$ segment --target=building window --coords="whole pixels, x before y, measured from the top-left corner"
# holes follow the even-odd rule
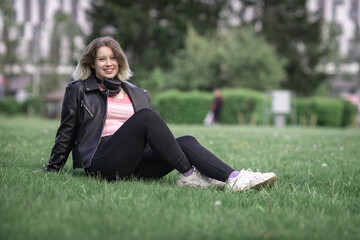
[[[60,6],[61,12],[64,12],[64,1],[62,0],[60,0]]]
[[[350,14],[351,18],[357,22],[358,12],[358,1],[354,1],[354,0],[351,3],[351,7]]]
[[[45,13],[46,7],[46,0],[39,0],[39,8],[40,22],[44,22],[46,17],[46,11]]]
[[[31,22],[31,0],[26,0],[24,1],[25,3],[25,22]]]
[[[78,6],[79,0],[72,0],[71,5],[72,3],[72,10],[70,11],[72,11],[71,15],[72,13],[72,18],[75,23],[79,22],[77,21],[78,15]]]

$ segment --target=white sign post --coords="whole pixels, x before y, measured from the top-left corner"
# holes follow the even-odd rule
[[[284,127],[286,124],[286,120],[285,115],[290,113],[291,111],[291,92],[286,90],[276,90],[271,92],[271,106],[272,112],[274,115],[274,125],[277,127]]]

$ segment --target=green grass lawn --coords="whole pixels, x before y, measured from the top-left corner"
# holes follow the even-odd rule
[[[85,176],[82,170],[73,170],[71,158],[61,173],[40,173],[36,171],[43,168],[47,162],[59,122],[39,119],[9,118],[0,117],[0,239],[95,239],[227,239],[231,240],[240,239],[360,239],[360,131],[352,129],[296,128],[278,129],[274,128],[239,126],[218,126],[214,127],[171,125],[175,136],[193,135],[204,145],[235,169],[248,168],[261,171],[273,171],[277,173],[278,180],[273,188],[258,191],[234,192],[218,189],[202,189],[180,188],[175,185],[177,175],[174,171],[161,180],[155,181],[129,180],[110,183]]]

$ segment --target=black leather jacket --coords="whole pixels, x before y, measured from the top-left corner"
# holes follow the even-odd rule
[[[108,91],[100,91],[95,78],[92,74],[87,80],[77,80],[68,84],[64,97],[61,116],[61,123],[57,132],[54,146],[52,150],[49,162],[45,169],[46,171],[59,170],[64,166],[71,151],[73,158],[73,168],[86,168],[91,166],[91,162],[99,144],[101,139],[101,135],[106,117]],[[122,86],[129,96],[133,104],[135,112],[145,108],[151,108],[150,101],[148,94],[145,90],[141,89],[130,83],[126,82]]]

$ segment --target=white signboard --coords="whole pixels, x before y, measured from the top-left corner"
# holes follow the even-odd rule
[[[282,90],[271,91],[271,96],[272,102],[271,100],[272,113],[277,114],[289,114],[291,111],[291,93],[290,91]]]

